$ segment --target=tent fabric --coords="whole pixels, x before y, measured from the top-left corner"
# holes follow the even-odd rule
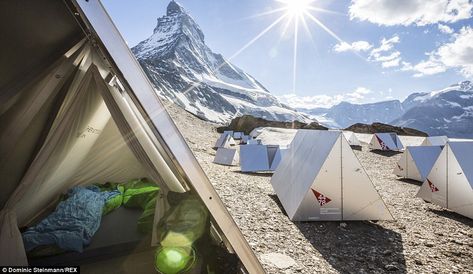
[[[216,155],[213,162],[217,164],[232,166],[238,165],[239,161],[239,154],[237,150],[238,149],[226,148],[218,148]]]
[[[375,133],[373,135],[369,145],[369,148],[375,150],[396,151],[400,151],[404,149],[402,143],[396,133]]]
[[[424,141],[422,142],[421,146],[445,146],[445,145],[449,140],[447,136],[427,136],[429,137],[425,137]]]
[[[0,210],[0,265],[28,266],[27,259],[21,234],[18,228],[16,215],[13,210],[6,209]]]
[[[442,151],[426,179],[420,188],[416,196],[424,200],[449,209],[460,214],[473,219],[473,169],[471,166],[471,156],[473,152],[473,143],[469,142],[453,142],[446,145]]]
[[[408,146],[399,160],[396,165],[393,172],[396,175],[405,178],[419,181],[423,182],[429,173],[436,161],[442,150],[441,146]]]
[[[271,184],[289,217],[292,221],[354,220],[392,220],[392,216],[363,168],[356,157],[341,131],[299,130],[271,179]]]

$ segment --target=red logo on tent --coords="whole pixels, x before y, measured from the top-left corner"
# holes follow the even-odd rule
[[[427,180],[427,181],[432,192],[436,192],[440,190],[428,179]]]
[[[317,200],[320,206],[323,206],[327,204],[332,200],[330,199],[324,195],[320,193],[313,189],[311,189]]]
[[[382,150],[389,150],[388,146],[376,135],[375,135],[380,145]]]

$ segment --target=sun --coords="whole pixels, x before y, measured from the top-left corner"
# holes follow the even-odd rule
[[[304,13],[308,12],[311,6],[309,5],[314,1],[312,0],[282,0],[278,2],[282,2],[285,6],[286,11],[289,16],[294,17],[294,16],[299,17],[303,15]]]

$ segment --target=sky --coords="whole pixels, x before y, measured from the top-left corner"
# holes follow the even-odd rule
[[[365,103],[395,99],[403,100],[411,93],[439,90],[457,82],[473,79],[473,0],[315,0],[177,0],[199,24],[205,35],[206,44],[215,52],[227,57],[234,56],[230,61],[254,77],[282,101],[299,108],[329,107],[344,101],[355,103]],[[164,15],[169,1],[161,0],[101,0],[130,47],[149,37],[156,25],[157,18]],[[300,1],[305,8],[294,8],[292,16],[280,17],[287,14],[288,1]],[[253,43],[244,49],[247,44],[259,36]],[[262,32],[272,25],[270,29],[259,37]]]

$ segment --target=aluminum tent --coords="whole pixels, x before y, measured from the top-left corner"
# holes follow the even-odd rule
[[[229,148],[236,145],[236,143],[231,134],[223,133],[217,140],[213,148],[215,149],[222,148]]]
[[[220,241],[231,252],[235,252],[249,273],[260,273],[264,272],[259,262],[228,212],[161,102],[141,68],[101,4],[98,0],[25,0],[20,4],[16,1],[0,1],[0,32],[7,43],[2,43],[0,50],[8,56],[0,65],[1,78],[0,83],[0,169],[3,190],[0,196],[0,203],[3,207],[0,213],[0,265],[23,265],[27,263],[20,232],[18,228],[32,223],[50,209],[50,205],[59,194],[72,186],[106,180],[125,180],[132,177],[143,176],[151,178],[160,185],[162,194],[157,199],[155,224],[168,208],[165,198],[168,192],[194,192],[211,214],[211,222]],[[153,232],[153,245],[159,240]]]
[[[238,165],[239,161],[239,154],[237,150],[238,149],[226,148],[222,148],[222,147],[217,149],[216,155],[213,162],[217,164],[224,165],[233,166]]]
[[[270,169],[270,165],[268,155],[268,151],[267,146],[258,144],[248,144],[240,147],[240,167],[242,172],[252,172],[267,171]]]
[[[279,199],[291,220],[298,221],[352,220],[392,220],[393,218],[341,131],[298,130],[292,143],[271,179],[271,183]]]
[[[441,146],[407,146],[400,159],[396,164],[393,172],[394,174],[403,178],[415,180],[423,182],[429,173],[442,150]]]
[[[351,146],[361,146],[361,144],[354,132],[348,131],[343,131],[343,133],[348,142]]]
[[[421,146],[444,146],[448,141],[449,140],[447,136],[427,136],[429,137],[425,137],[424,141],[422,142]]]
[[[473,218],[473,167],[472,163],[473,147],[473,142],[449,142],[443,149],[416,196],[426,201],[430,202],[451,210],[467,217]]]
[[[375,133],[373,135],[369,145],[369,148],[373,150],[394,151],[402,151],[404,148],[402,143],[396,133]]]

